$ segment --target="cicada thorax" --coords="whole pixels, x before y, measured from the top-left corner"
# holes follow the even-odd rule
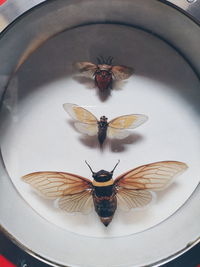
[[[111,90],[112,88],[112,79],[113,81],[112,74],[112,67],[111,65],[103,64],[99,64],[97,69],[94,74],[96,86],[102,91],[103,91],[110,88]]]
[[[106,138],[107,134],[108,123],[107,120],[108,120],[105,116],[101,116],[99,121],[98,122],[98,138],[100,145],[102,145]]]
[[[95,173],[93,177],[94,177],[93,186],[94,187],[93,194],[93,199],[95,210],[100,218],[101,222],[106,226],[112,221],[112,219],[117,207],[117,203],[116,192],[112,177],[112,172],[102,170],[96,173]]]

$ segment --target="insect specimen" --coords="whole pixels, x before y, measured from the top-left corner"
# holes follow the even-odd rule
[[[159,191],[164,189],[168,186],[172,179],[187,169],[187,165],[185,163],[176,161],[162,161],[144,165],[130,170],[113,180],[113,173],[119,162],[119,160],[111,172],[103,170],[96,172],[95,173],[87,162],[86,162],[92,173],[93,181],[75,174],[62,172],[37,172],[28,174],[22,177],[23,181],[29,184],[38,191],[46,198],[58,199],[58,206],[69,213],[76,212],[89,213],[93,205],[102,223],[106,226],[111,222],[117,207],[127,211],[134,208],[139,208],[145,206],[150,203],[153,197],[151,191]]]
[[[127,137],[131,132],[123,129],[132,129],[137,127],[146,122],[148,118],[146,115],[138,114],[133,114],[121,116],[115,118],[108,122],[108,120],[105,116],[101,116],[99,120],[89,111],[75,104],[65,103],[63,106],[66,112],[76,121],[74,125],[79,132],[86,134],[90,136],[95,136],[97,134],[100,145],[102,145],[108,135],[109,138],[123,139]]]
[[[91,78],[94,78],[95,82],[95,85],[101,90],[99,91],[103,91],[107,89],[112,89],[113,81],[114,80],[119,81],[128,79],[133,73],[133,68],[121,65],[115,65],[117,66],[112,65],[113,58],[111,57],[107,57],[109,58],[105,59],[102,57],[98,58],[97,59],[98,63],[97,65],[93,63],[89,62],[79,62],[75,64],[76,67],[83,76]]]

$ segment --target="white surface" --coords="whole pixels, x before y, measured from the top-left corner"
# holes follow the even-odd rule
[[[25,199],[38,213],[51,222],[70,231],[90,236],[117,236],[130,234],[142,231],[161,222],[172,214],[184,203],[194,190],[199,180],[199,173],[200,143],[199,132],[200,128],[198,110],[195,104],[199,97],[197,79],[188,65],[174,50],[161,41],[141,31],[123,27],[123,33],[120,26],[101,26],[84,27],[64,33],[50,41],[34,54],[18,74],[12,86],[12,96],[7,95],[5,106],[13,106],[11,113],[12,117],[5,122],[4,129],[4,141],[2,145],[2,152],[7,169],[17,189]],[[35,194],[30,187],[20,180],[20,176],[31,172],[48,170],[72,172],[90,178],[91,174],[84,162],[85,158],[96,172],[101,169],[111,170],[119,158],[121,162],[114,174],[114,178],[130,169],[146,163],[163,160],[176,160],[186,162],[190,169],[178,178],[174,182],[168,189],[158,195],[157,201],[148,209],[126,213],[116,212],[113,221],[107,229],[100,223],[95,211],[89,215],[68,215],[54,208],[52,202],[46,201]],[[98,148],[96,140],[85,137],[77,132],[69,122],[69,118],[61,106],[64,102],[69,102],[84,106],[98,116],[105,115],[110,119],[120,115],[132,113],[142,113],[149,116],[149,121],[133,131],[132,137],[118,143],[107,142],[103,151]],[[64,72],[70,73],[71,63],[80,60],[89,60],[94,55],[98,56],[97,51],[104,55],[113,55],[118,64],[126,64],[134,67],[136,74],[124,84],[121,90],[114,90],[105,102],[100,100],[96,89],[89,89],[84,85],[69,77],[63,77]],[[101,36],[103,31],[105,39],[97,40]],[[108,46],[102,46],[106,38]],[[25,93],[29,88],[30,94]],[[79,40],[77,45],[77,35]]]

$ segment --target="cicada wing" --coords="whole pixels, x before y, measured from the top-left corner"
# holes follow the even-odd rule
[[[89,78],[93,78],[95,72],[98,67],[96,67],[98,66],[90,62],[78,62],[76,63],[75,64],[75,68],[79,71],[79,75],[80,73],[81,75]]]
[[[112,119],[114,120],[109,121],[109,127],[110,127],[118,129],[133,129],[139,126],[148,120],[148,117],[146,115],[140,114],[129,114],[131,115],[126,115],[120,116],[116,118]]]
[[[65,196],[60,198],[57,203],[58,207],[63,210],[69,213],[80,212],[84,214],[85,214],[89,213],[92,209],[93,205],[93,200],[91,192],[91,190],[87,190],[76,194],[68,195]]]
[[[172,179],[181,174],[188,168],[186,164],[182,162],[174,161],[162,161],[144,165],[137,168],[131,170],[117,177],[114,183],[117,187],[119,190],[119,188],[123,188],[133,190],[146,190],[159,191],[164,189],[171,183]]]
[[[141,208],[147,205],[152,202],[153,196],[151,192],[144,190],[132,190],[124,188],[119,188],[118,192],[117,193],[117,204],[120,209],[124,211],[129,211],[130,209]]]
[[[77,130],[82,133],[85,134],[90,135],[88,136],[93,136],[97,135],[98,131],[98,127],[97,124],[87,124],[78,122],[74,122],[76,123],[74,124]]]
[[[93,188],[92,184],[90,180],[80,176],[74,174],[62,172],[34,172],[36,173],[31,173],[24,176],[22,178],[23,181],[29,184],[40,193],[43,197],[53,199],[59,198],[64,196],[71,195],[79,193],[90,190]]]
[[[63,106],[65,110],[73,119],[83,123],[92,124],[97,124],[98,120],[97,119],[92,113],[85,109],[75,104],[67,103],[63,104]]]
[[[115,80],[125,80],[129,78],[133,73],[134,72],[133,68],[121,65],[122,66],[113,66],[112,68],[112,72]]]
[[[107,132],[107,136],[112,139],[118,139],[120,140],[125,138],[129,136],[131,132],[126,130],[116,129],[117,128],[108,127]]]

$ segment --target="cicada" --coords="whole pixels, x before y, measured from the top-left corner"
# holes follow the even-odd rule
[[[75,174],[63,172],[37,172],[28,174],[22,177],[23,181],[29,184],[39,192],[44,198],[56,199],[59,207],[69,213],[79,212],[86,213],[90,212],[93,206],[101,221],[107,227],[112,220],[112,219],[117,208],[118,207],[126,211],[136,208],[140,208],[145,206],[152,201],[153,196],[151,191],[157,191],[164,190],[169,185],[173,178],[180,174],[187,169],[187,165],[185,163],[176,161],[162,161],[144,165],[130,170],[119,176],[113,181],[113,173],[119,162],[119,160],[112,171],[101,170],[95,173],[87,162],[86,162],[92,173],[93,181]]]
[[[86,134],[90,136],[94,136],[97,135],[100,145],[102,145],[108,135],[109,138],[124,139],[131,133],[125,129],[132,129],[137,127],[146,122],[148,118],[146,115],[138,114],[133,114],[120,116],[109,121],[106,116],[101,116],[99,120],[89,111],[75,104],[65,103],[63,106],[66,112],[76,121],[74,125],[79,132]]]
[[[119,81],[128,79],[133,73],[133,68],[122,65],[112,65],[113,58],[111,57],[107,57],[109,58],[105,59],[103,57],[97,58],[98,65],[91,62],[79,62],[75,64],[76,67],[83,76],[91,78],[94,78],[95,82],[95,85],[100,89],[98,90],[103,91],[107,89],[112,89],[113,81],[114,80]]]

